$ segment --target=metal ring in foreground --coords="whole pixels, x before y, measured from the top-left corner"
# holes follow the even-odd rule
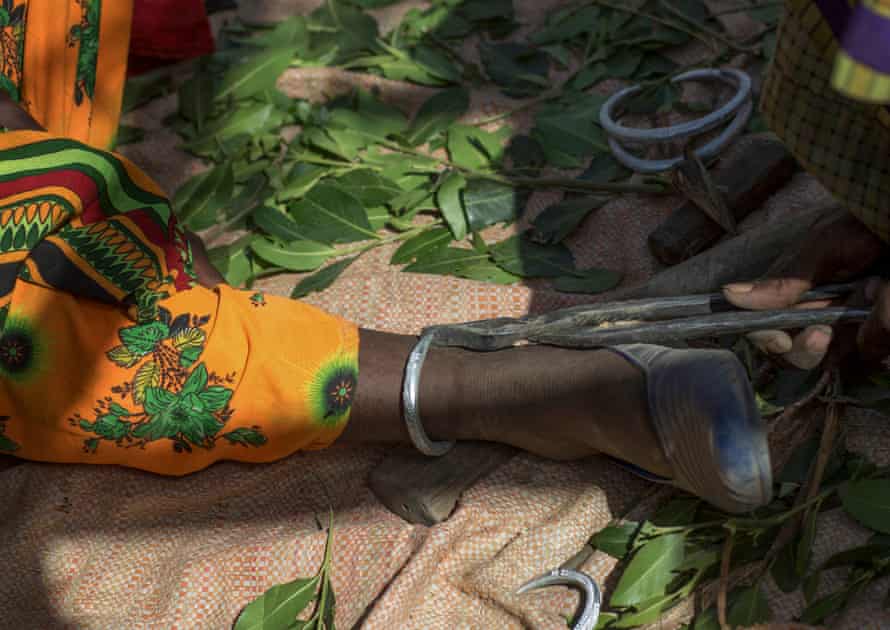
[[[429,329],[423,333],[409,356],[406,366],[402,392],[403,415],[409,435],[415,447],[423,454],[435,457],[441,456],[448,452],[454,445],[454,441],[432,441],[426,433],[423,427],[419,411],[419,387],[422,368],[428,351],[434,339],[435,329]]]
[[[645,145],[675,140],[701,134],[716,128],[732,118],[731,122],[720,135],[695,151],[698,157],[705,159],[717,154],[746,124],[753,110],[751,99],[751,78],[745,73],[735,69],[705,69],[689,71],[673,78],[672,83],[694,80],[718,80],[737,86],[737,92],[726,104],[702,118],[666,127],[651,129],[636,129],[618,124],[613,118],[613,112],[623,100],[642,91],[642,87],[638,85],[623,89],[611,96],[603,105],[600,111],[600,123],[607,134],[610,147],[618,160],[627,167],[642,173],[655,173],[668,170],[684,160],[683,156],[661,160],[649,160],[634,156],[622,146],[622,142]]]
[[[581,589],[584,593],[584,605],[581,614],[571,630],[593,630],[597,623],[600,613],[602,597],[599,587],[591,577],[580,571],[557,568],[544,575],[527,582],[517,590],[516,594],[522,594],[532,590],[554,585],[572,585]]]

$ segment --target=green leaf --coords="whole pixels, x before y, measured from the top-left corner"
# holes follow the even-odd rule
[[[606,68],[610,78],[628,78],[634,75],[642,60],[643,54],[638,48],[622,48],[606,60]]]
[[[244,42],[266,49],[300,45],[309,37],[305,15],[294,15],[289,18],[277,24],[273,28],[259,34],[255,34]]]
[[[555,44],[548,46],[542,46],[541,49],[549,55],[554,60],[565,68],[571,67],[572,58],[570,49],[566,46],[561,44]]]
[[[461,79],[460,71],[450,58],[440,51],[421,44],[408,54],[400,52],[398,56],[389,57],[379,65],[384,76],[393,80],[408,81],[424,85],[437,86],[452,83],[456,83]]]
[[[324,268],[305,278],[298,283],[291,294],[291,298],[295,299],[304,297],[310,293],[322,291],[332,285],[335,281],[358,257],[353,257],[338,261]]]
[[[533,43],[542,44],[567,41],[582,34],[596,30],[601,13],[598,6],[585,6],[579,10],[573,11],[561,11],[554,14],[552,18],[547,20],[547,25],[535,32],[530,39]]]
[[[522,213],[517,206],[517,197],[516,190],[511,186],[487,180],[473,179],[467,183],[463,193],[463,201],[469,227],[471,231],[477,231],[497,223],[508,223],[513,221]]]
[[[574,231],[586,218],[591,212],[605,204],[610,199],[607,197],[583,196],[577,198],[561,201],[546,208],[533,220],[531,238],[536,242],[547,244],[558,243],[562,241]]]
[[[194,124],[196,129],[200,133],[211,116],[213,109],[213,78],[210,73],[199,70],[187,81],[181,86],[178,92],[179,108],[180,115]]]
[[[447,176],[439,188],[436,195],[439,207],[444,218],[455,239],[461,240],[467,236],[467,221],[461,197],[462,192],[466,185],[466,179],[459,173],[453,170]]]
[[[727,621],[731,627],[740,627],[745,628],[770,621],[773,616],[766,597],[759,587],[753,586],[742,589],[738,592],[735,600],[729,608],[727,615]]]
[[[278,191],[276,196],[278,200],[282,201],[299,198],[303,196],[319,181],[324,177],[330,174],[331,170],[320,166],[304,163],[299,163],[294,166],[285,179],[282,188]]]
[[[869,566],[890,558],[890,549],[886,545],[876,544],[867,544],[862,546],[842,551],[833,555],[821,565],[820,571],[833,568],[857,564]]]
[[[596,155],[585,170],[578,179],[589,182],[598,184],[611,182],[624,179],[632,175],[631,171],[618,162],[611,153],[601,153]]]
[[[800,535],[800,539],[797,548],[795,564],[795,570],[798,576],[802,579],[808,571],[812,555],[812,550],[816,534],[816,530],[820,504],[818,502],[809,512]]]
[[[701,505],[701,501],[695,498],[683,497],[670,500],[659,508],[650,521],[655,525],[661,527],[672,527],[689,525],[693,523]]]
[[[671,534],[655,538],[641,547],[631,559],[610,599],[610,607],[623,607],[638,606],[643,602],[664,596],[667,587],[675,578],[674,572],[684,559],[684,547],[685,537],[681,534]]]
[[[469,20],[473,22],[485,22],[509,16],[512,20],[513,12],[513,7],[512,0],[466,0],[460,7],[462,14]]]
[[[807,604],[812,603],[815,599],[815,598],[820,586],[821,576],[821,571],[816,571],[805,579],[802,590]]]
[[[609,76],[609,72],[605,64],[601,62],[582,68],[571,81],[571,87],[577,90],[584,90],[599,83]]]
[[[486,72],[492,81],[501,87],[505,95],[515,98],[521,98],[538,94],[542,91],[541,80],[546,81],[549,70],[549,56],[544,52],[524,44],[510,42],[501,44],[488,45],[483,43],[479,48],[482,61]]]
[[[447,229],[438,227],[421,233],[404,242],[394,253],[390,261],[391,264],[406,264],[418,258],[426,258],[434,252],[446,248],[452,239],[452,235]]]
[[[449,128],[447,146],[451,161],[459,166],[474,170],[484,169],[499,162],[504,153],[504,143],[510,136],[512,130],[506,126],[500,128],[495,132],[489,132],[469,125],[454,124]]]
[[[178,209],[178,215],[182,223],[191,229],[196,230],[205,229],[215,224],[219,218],[220,211],[231,198],[234,190],[234,176],[231,162],[226,162],[192,179],[196,181],[182,192],[178,191],[174,198],[174,207]]]
[[[690,630],[721,630],[717,615],[716,608],[710,607],[697,615],[689,629]]]
[[[512,138],[507,149],[507,153],[516,169],[534,169],[542,166],[546,164],[546,157],[542,148],[539,142],[530,136],[524,135],[517,135]]]
[[[605,292],[617,286],[621,281],[623,277],[621,273],[605,269],[589,269],[577,272],[580,275],[558,277],[554,281],[553,287],[558,291],[567,293],[594,294]]]
[[[242,287],[252,274],[252,264],[247,254],[249,242],[253,238],[248,235],[231,244],[211,249],[208,253],[208,257],[211,263],[224,277],[227,283],[235,287]]]
[[[335,255],[336,251],[329,246],[321,243],[306,240],[296,241],[285,245],[281,245],[262,237],[257,236],[251,242],[251,248],[259,257],[268,262],[292,271],[302,272],[315,270],[323,264],[329,258]]]
[[[172,85],[171,75],[168,70],[163,68],[158,70],[130,78],[126,82],[123,95],[121,114],[125,114],[158,97],[165,94]]]
[[[594,630],[604,630],[609,627],[613,627],[610,625],[615,622],[620,616],[616,613],[605,611],[600,613],[597,623]]]
[[[308,238],[323,242],[338,243],[359,241],[379,238],[371,228],[366,212],[357,199],[337,187],[325,183],[321,183],[312,188],[304,197],[290,206],[291,215]]]
[[[799,587],[801,580],[801,576],[797,571],[796,565],[799,541],[798,537],[796,537],[784,545],[777,555],[770,569],[771,576],[778,588],[784,592],[789,593],[794,591]]]
[[[676,599],[674,595],[662,595],[634,605],[634,612],[622,614],[616,622],[610,627],[615,628],[632,628],[650,624],[658,620],[662,614]]]
[[[680,92],[678,87],[673,85],[666,84],[653,86],[628,99],[624,107],[626,112],[632,114],[654,114],[657,112],[663,112],[670,111],[674,103],[680,96]]]
[[[245,142],[268,128],[275,127],[281,120],[281,115],[273,105],[251,102],[239,108],[206,126],[202,135],[192,140],[185,145],[187,149],[200,155],[217,154],[221,143],[230,142],[243,138]]]
[[[511,273],[524,277],[550,277],[567,275],[575,273],[574,262],[571,252],[565,247],[561,245],[546,246],[533,243],[518,236],[513,236],[491,247],[491,255],[495,262],[502,268]]]
[[[363,147],[366,141],[362,138],[345,130],[329,127],[325,129],[318,127],[310,127],[301,133],[300,140],[304,145],[318,149],[348,162],[354,160],[358,155],[359,150]]]
[[[233,630],[270,630],[276,628],[287,628],[315,597],[316,591],[319,584],[319,577],[297,579],[289,583],[273,586],[257,599],[247,605],[239,616]]]
[[[590,544],[594,547],[616,558],[622,559],[630,552],[633,541],[639,528],[639,523],[632,522],[615,525],[608,525],[593,536],[590,540]]]
[[[882,533],[890,533],[890,479],[869,479],[852,482],[841,488],[840,494],[844,510],[865,526]]]
[[[461,271],[471,267],[476,264],[489,260],[488,255],[479,253],[471,250],[452,248],[440,248],[428,253],[403,269],[405,272],[441,275],[460,275]]]
[[[514,284],[522,279],[520,277],[505,271],[489,260],[483,260],[459,267],[454,274],[460,277],[466,279],[505,285],[509,285]]]
[[[356,52],[374,49],[378,33],[377,22],[372,16],[357,8],[340,0],[328,0],[310,15],[310,30],[316,30],[313,34],[313,50],[308,51],[308,56],[317,58],[319,53],[324,54],[331,41],[338,52],[336,56],[330,60],[320,59],[321,65],[330,65],[337,60],[344,60]]]
[[[546,151],[551,150],[577,157],[589,155],[593,153],[608,150],[604,134],[597,122],[599,109],[604,99],[598,95],[587,95],[569,107],[550,105],[542,107],[536,116],[533,137],[539,141]]]
[[[808,605],[804,610],[800,618],[801,623],[816,625],[820,623],[829,616],[838,612],[845,608],[848,600],[848,594],[846,590],[841,590],[821,598]]]
[[[306,236],[300,232],[298,224],[286,214],[274,208],[267,206],[261,206],[252,213],[252,219],[254,223],[268,234],[282,241],[287,242],[306,239]]]
[[[662,55],[655,53],[646,53],[646,54],[634,72],[634,78],[642,81],[651,79],[664,77],[676,71],[678,65]],[[669,84],[665,84],[661,87],[676,87]]]
[[[378,206],[366,209],[368,220],[372,230],[376,231],[385,227],[388,222],[393,218],[389,210],[386,206]]]
[[[337,187],[346,192],[358,200],[366,207],[372,207],[386,204],[402,192],[398,185],[369,169],[360,169],[342,175],[335,180]]]
[[[429,141],[436,135],[444,131],[454,122],[464,115],[470,105],[469,94],[464,88],[452,88],[437,93],[428,99],[421,107],[414,119],[410,128],[406,134],[405,140],[411,146],[417,146]]]
[[[342,125],[377,138],[385,138],[391,135],[403,132],[408,126],[407,118],[400,110],[381,101],[371,94],[365,91],[357,91],[355,101],[355,111],[340,109],[334,110],[331,114],[331,124],[342,124]]]

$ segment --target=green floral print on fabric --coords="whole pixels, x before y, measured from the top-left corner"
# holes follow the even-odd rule
[[[20,92],[19,87],[22,78],[25,36],[25,19],[27,8],[27,2],[16,2],[12,0],[3,0],[0,6],[0,88],[16,101],[20,101]]]
[[[6,423],[10,420],[10,416],[0,416],[0,452],[10,453],[19,449],[19,445],[5,435]]]
[[[69,420],[70,424],[96,436],[84,440],[85,452],[96,452],[102,441],[112,442],[121,447],[143,446],[158,440],[169,440],[176,452],[192,452],[193,448],[212,449],[220,438],[231,444],[259,447],[266,443],[267,439],[259,426],[223,432],[234,411],[229,406],[233,391],[230,386],[235,382],[235,374],[219,375],[209,371],[204,362],[198,362],[206,343],[207,336],[204,329],[211,317],[185,313],[174,318],[166,308],[158,307],[158,320],[122,328],[118,333],[121,343],[107,353],[107,358],[118,366],[133,371],[132,380],[112,388],[112,395],[96,402],[92,421],[77,414]],[[121,402],[114,401],[113,396],[118,396]]]
[[[309,397],[309,404],[313,421],[318,424],[329,427],[335,427],[347,419],[355,397],[358,378],[358,366],[355,358],[342,355],[337,355],[318,370],[309,385],[308,393]]]
[[[82,15],[80,24],[74,25],[69,32],[68,44],[71,48],[79,44],[74,92],[76,105],[80,106],[86,98],[92,99],[95,91],[96,72],[99,49],[99,34],[101,11],[101,0],[80,0]]]
[[[0,377],[4,377],[17,382],[26,382],[31,380],[37,375],[41,373],[46,366],[46,341],[43,334],[38,329],[28,318],[15,314],[8,314],[8,306],[0,312],[0,317],[3,321],[0,331]]]

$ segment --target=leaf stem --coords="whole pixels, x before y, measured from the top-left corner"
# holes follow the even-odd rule
[[[659,0],[659,5],[675,16],[689,24],[693,25],[698,28],[700,32],[708,35],[719,41],[723,41],[730,48],[736,52],[743,53],[748,53],[753,52],[752,48],[744,45],[737,44],[729,39],[725,33],[719,33],[705,26],[698,24],[691,18],[680,10],[667,2],[667,0]]]
[[[362,255],[372,250],[382,246],[409,239],[444,223],[440,218],[427,224],[415,227],[400,233],[387,236],[371,241],[367,241],[354,246],[336,250],[335,258],[340,258],[352,255]],[[268,267],[254,274],[250,279],[248,286],[258,279],[277,275],[285,273],[295,273],[291,270],[283,267]]]
[[[715,47],[714,42],[705,37],[701,32],[698,32],[688,27],[663,18],[659,16],[627,6],[618,4],[614,4],[605,0],[593,0],[594,4],[648,19],[653,22],[658,23],[664,26],[684,33],[700,41],[716,52],[718,49]]]
[[[731,563],[732,552],[735,540],[735,533],[733,529],[729,527],[729,533],[723,546],[720,570],[719,591],[718,589],[717,606],[718,620],[721,630],[729,630],[729,626],[727,622],[727,594],[729,582],[729,571]]]
[[[826,489],[813,497],[796,505],[787,511],[766,519],[748,518],[736,518],[708,521],[686,526],[662,527],[654,526],[651,531],[655,532],[652,537],[676,533],[687,534],[703,529],[724,528],[732,527],[737,530],[766,530],[779,525],[816,503],[822,501],[838,490],[839,484]]]

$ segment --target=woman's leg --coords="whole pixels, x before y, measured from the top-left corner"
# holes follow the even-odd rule
[[[505,443],[554,459],[574,459],[600,452],[628,460],[659,475],[670,476],[670,470],[649,417],[644,380],[638,369],[612,352],[564,349],[546,346],[528,346],[490,353],[444,348],[431,348],[420,381],[420,410],[426,430],[434,440],[483,440]],[[361,330],[360,335],[359,384],[352,416],[340,440],[347,442],[410,442],[401,411],[402,379],[407,358],[416,341],[416,337]]]

